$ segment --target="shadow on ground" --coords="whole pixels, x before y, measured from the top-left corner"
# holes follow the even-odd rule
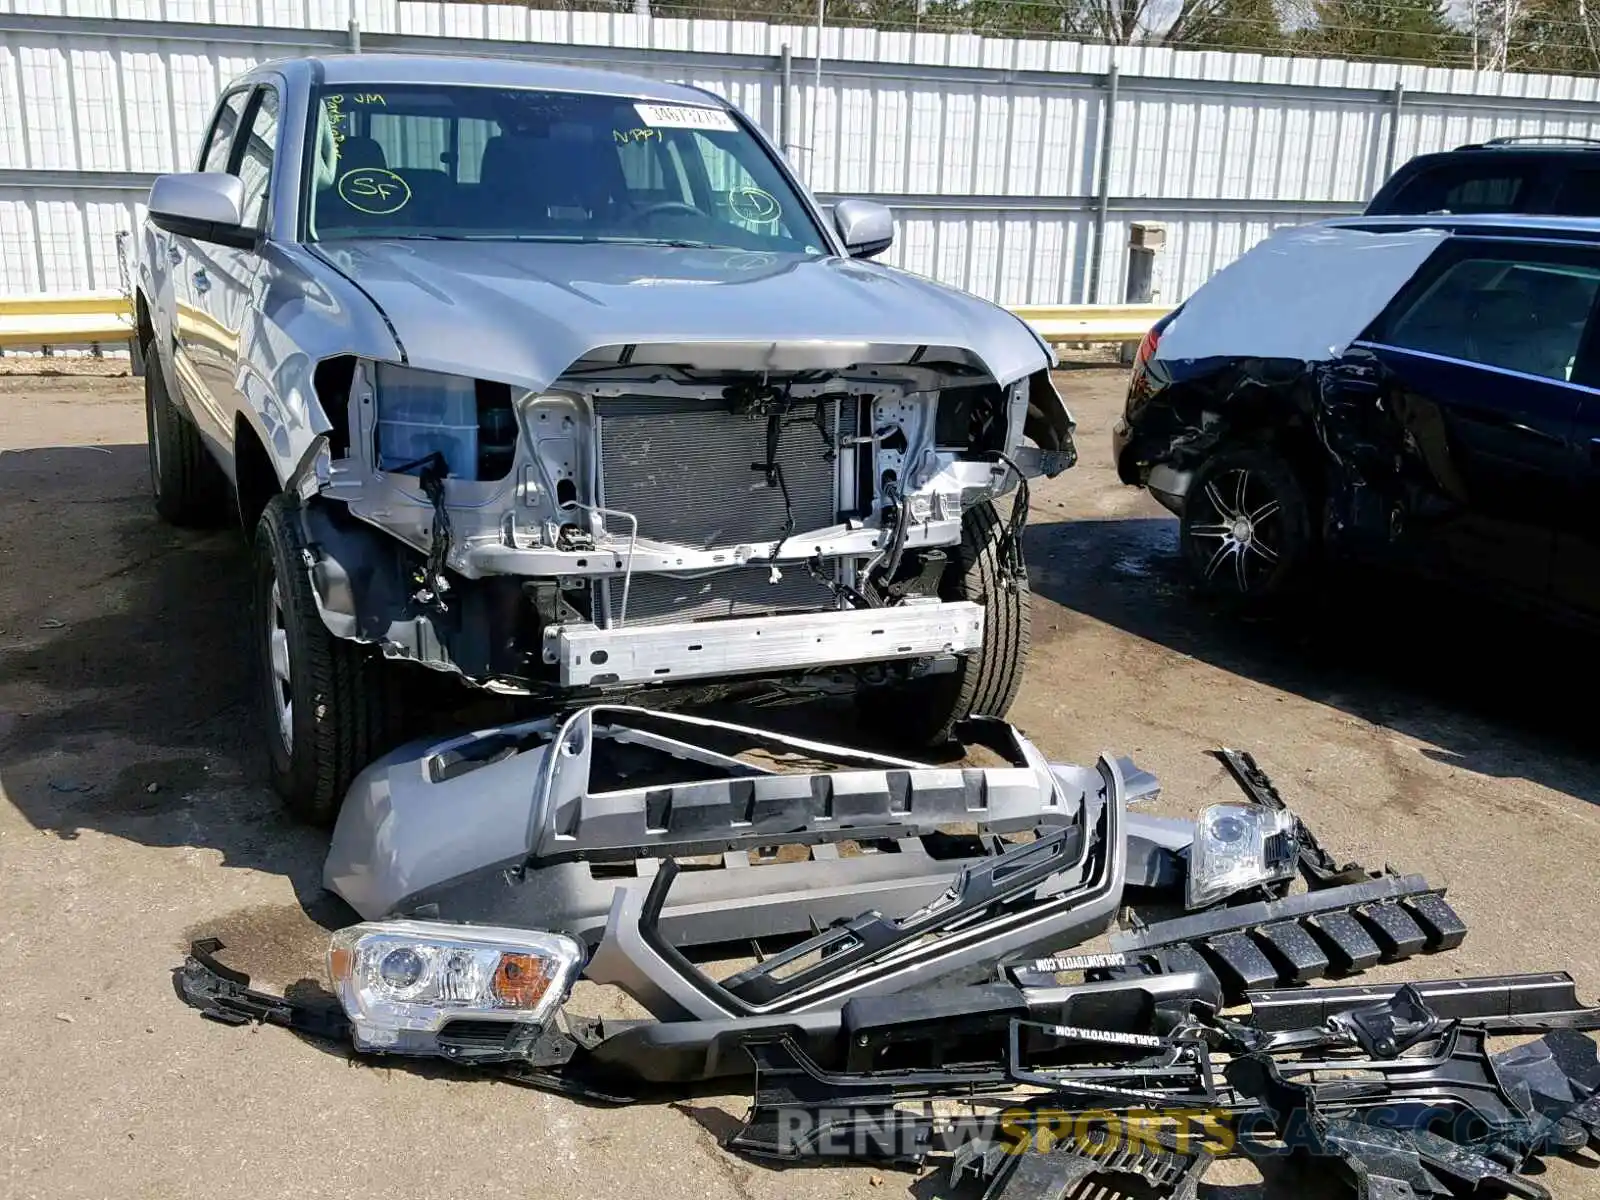
[[[0,749],[0,783],[7,797],[35,826],[67,839],[92,829],[150,845],[207,847],[222,852],[224,864],[286,875],[304,901],[318,900],[321,834],[295,826],[260,782],[247,688],[249,643],[243,619],[249,587],[243,543],[235,528],[183,532],[158,523],[151,508],[143,445],[29,449],[0,454]]]
[[[1035,592],[1071,610],[1238,675],[1266,683],[1429,743],[1429,758],[1495,778],[1522,778],[1600,804],[1591,711],[1572,700],[1600,665],[1600,640],[1425,583],[1348,572],[1294,610],[1270,617],[1247,618],[1215,608],[1191,591],[1177,552],[1177,522],[1164,517],[1073,521],[1031,527],[1027,553]]]

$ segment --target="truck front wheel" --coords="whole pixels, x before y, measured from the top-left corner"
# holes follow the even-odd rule
[[[403,732],[401,709],[392,669],[370,648],[330,634],[318,612],[303,557],[303,543],[293,499],[280,493],[266,503],[255,534],[253,623],[259,654],[258,689],[271,783],[293,813],[312,824],[331,824],[353,779],[368,763],[400,742]]]
[[[865,698],[872,722],[908,745],[936,747],[950,743],[957,723],[976,715],[1004,717],[1017,695],[1030,645],[1031,591],[1025,573],[1014,573],[1005,565],[1005,525],[992,504],[985,501],[963,515],[961,543],[954,550],[938,585],[942,601],[972,601],[986,609],[982,648],[958,660],[955,671],[925,676]]]

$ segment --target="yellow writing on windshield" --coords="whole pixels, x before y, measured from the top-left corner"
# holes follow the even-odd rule
[[[382,168],[362,167],[347,172],[338,180],[337,191],[342,200],[353,209],[373,215],[387,215],[397,212],[407,204],[411,197],[411,188],[401,176]]]
[[[344,140],[346,135],[343,127],[349,116],[342,108],[344,98],[342,94],[324,96],[323,102],[325,113],[333,134],[333,139],[336,145]]]

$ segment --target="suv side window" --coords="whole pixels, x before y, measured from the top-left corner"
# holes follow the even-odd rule
[[[1439,273],[1389,323],[1383,341],[1390,345],[1555,380],[1571,380],[1587,324],[1600,288],[1600,257],[1578,253],[1530,250],[1525,253],[1469,250]]]
[[[244,106],[250,94],[249,88],[241,88],[229,93],[223,97],[215,114],[196,169],[202,172],[223,173],[229,170],[229,150],[240,122]]]

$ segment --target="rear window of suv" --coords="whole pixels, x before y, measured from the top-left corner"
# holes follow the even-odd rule
[[[1600,169],[1570,169],[1563,177],[1553,208],[1557,214],[1576,216],[1600,216]]]
[[[1423,170],[1401,186],[1387,202],[1368,210],[1389,214],[1419,214],[1440,213],[1457,214],[1518,212],[1525,209],[1533,188],[1537,167],[1485,162],[1469,164],[1451,164]]]

